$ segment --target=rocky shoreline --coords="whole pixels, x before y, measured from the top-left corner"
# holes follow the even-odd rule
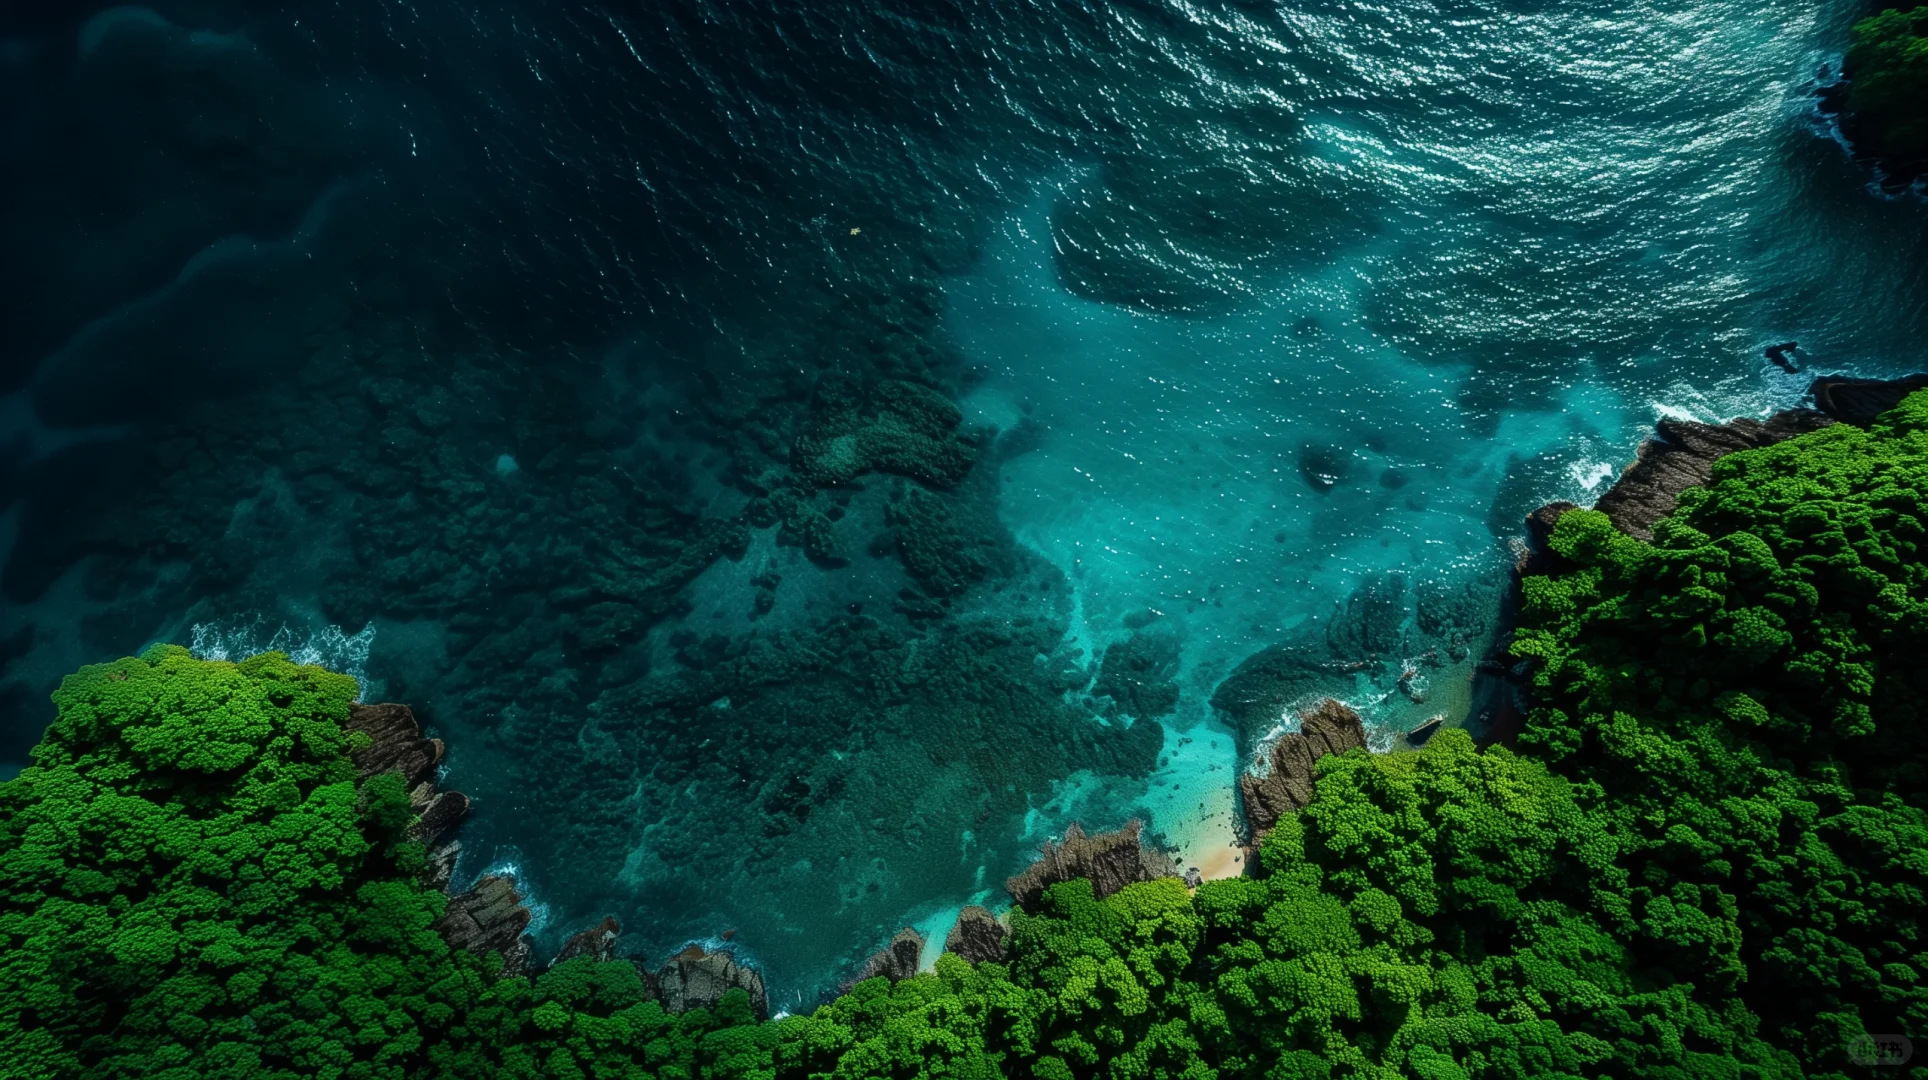
[[[1892,381],[1823,376],[1810,386],[1815,407],[1784,410],[1763,421],[1743,418],[1716,425],[1664,419],[1596,505],[1623,533],[1651,540],[1653,525],[1671,512],[1680,493],[1709,479],[1714,463],[1728,453],[1765,446],[1839,422],[1865,426],[1914,390],[1928,387],[1928,372]],[[427,883],[447,892],[462,843],[454,835],[471,807],[467,796],[437,785],[444,745],[425,735],[406,704],[354,704],[346,727],[368,734],[371,744],[353,755],[361,780],[390,771],[402,774],[418,817],[414,834],[429,849]],[[1317,760],[1367,745],[1361,716],[1336,698],[1327,697],[1300,711],[1300,728],[1255,746],[1237,780],[1242,838],[1248,854],[1280,818],[1310,803]],[[1136,882],[1182,876],[1170,855],[1146,842],[1141,821],[1108,832],[1088,833],[1074,823],[1059,841],[1043,844],[1037,861],[1005,882],[1017,910],[1035,911],[1051,884],[1086,877],[1100,899]],[[691,945],[652,970],[643,960],[616,955],[621,923],[608,917],[566,940],[551,965],[579,958],[634,964],[654,997],[670,1012],[715,1007],[729,989],[745,990],[758,1017],[768,1017],[768,994],[762,975],[730,949]],[[526,933],[533,917],[512,875],[492,874],[449,896],[447,911],[434,927],[451,946],[478,954],[501,953],[506,975],[534,975],[534,940]],[[1003,961],[1009,936],[1008,920],[979,905],[965,907],[945,939],[944,951],[972,963]],[[1545,541],[1561,515],[1577,506],[1558,501],[1538,508],[1525,518],[1526,539],[1517,543],[1511,592],[1516,600],[1522,578],[1561,568]],[[1498,697],[1501,711],[1520,712],[1520,674],[1506,652],[1512,604],[1507,605],[1493,651],[1475,670],[1475,696]],[[905,927],[860,966],[844,988],[877,976],[898,982],[917,974],[927,941],[916,929]],[[1503,741],[1509,727],[1502,716],[1488,718],[1488,741]],[[1196,870],[1182,875],[1194,887],[1200,882]]]
[[[353,755],[359,782],[389,771],[400,772],[409,788],[411,802],[419,816],[413,833],[429,850],[427,884],[448,892],[461,843],[453,835],[471,805],[461,792],[439,790],[437,776],[445,749],[441,740],[424,737],[412,710],[404,704],[353,704],[346,728],[368,734],[371,744]],[[760,1019],[768,1015],[767,993],[761,974],[726,950],[687,947],[654,971],[638,959],[617,957],[615,949],[622,928],[614,917],[605,917],[597,927],[570,936],[551,965],[585,956],[597,962],[634,963],[650,993],[671,1013],[716,1006],[729,989],[744,989]],[[534,918],[512,876],[499,874],[480,877],[466,891],[450,894],[446,913],[433,927],[451,946],[480,955],[495,952],[503,956],[505,976],[534,975],[534,940],[525,933]]]
[[[1718,425],[1662,418],[1656,425],[1656,436],[1641,443],[1635,459],[1592,507],[1605,514],[1622,533],[1644,540],[1652,539],[1652,526],[1671,512],[1681,492],[1706,482],[1716,461],[1730,453],[1767,446],[1841,422],[1865,428],[1911,393],[1928,387],[1928,372],[1889,381],[1826,375],[1813,380],[1808,391],[1816,407],[1781,410],[1763,421],[1740,417]],[[1547,536],[1560,514],[1574,505],[1554,502],[1535,510],[1528,518],[1528,533],[1537,541]],[[1543,554],[1543,544],[1521,554],[1524,566]]]
[[[465,794],[439,788],[439,769],[446,750],[441,740],[425,737],[412,710],[404,704],[356,704],[345,727],[367,734],[372,742],[352,755],[360,782],[389,771],[402,774],[418,817],[412,835],[429,849],[426,884],[450,893],[446,913],[433,927],[451,946],[478,954],[501,953],[504,975],[526,977],[536,975],[535,942],[526,932],[534,917],[511,874],[482,875],[463,892],[449,892],[461,842],[454,834],[471,807]],[[716,1006],[730,989],[745,990],[759,1019],[769,1017],[768,994],[762,974],[728,948],[712,949],[693,943],[653,970],[642,960],[616,954],[622,926],[613,916],[568,938],[548,966],[579,958],[634,964],[650,994],[671,1013]],[[1060,842],[1044,844],[1039,861],[1006,884],[1017,904],[1033,909],[1047,886],[1080,877],[1092,878],[1098,896],[1107,896],[1134,882],[1179,875],[1167,855],[1141,842],[1142,823],[1134,821],[1115,831],[1088,835],[1074,823]],[[1009,930],[1005,920],[982,906],[965,907],[946,937],[945,950],[973,964],[1004,959]],[[878,976],[897,982],[917,974],[926,938],[912,928],[903,928],[885,948],[868,958],[844,987]]]
[[[1839,422],[1865,428],[1909,394],[1928,387],[1928,372],[1888,380],[1822,375],[1811,382],[1808,393],[1815,407],[1782,410],[1763,420],[1737,418],[1718,425],[1662,418],[1656,425],[1655,436],[1641,443],[1635,457],[1594,504],[1623,534],[1651,541],[1653,525],[1671,513],[1681,492],[1707,481],[1716,462],[1729,453],[1768,446]],[[1523,712],[1524,671],[1513,662],[1508,648],[1523,578],[1560,571],[1563,562],[1545,543],[1561,515],[1578,506],[1562,501],[1539,506],[1524,519],[1525,538],[1515,542],[1514,570],[1492,651],[1480,662],[1474,676],[1475,710],[1484,714],[1485,742],[1505,742],[1517,731]]]

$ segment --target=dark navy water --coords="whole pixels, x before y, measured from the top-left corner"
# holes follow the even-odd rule
[[[1431,714],[1479,726],[1466,676],[1491,637],[1508,536],[1539,501],[1596,496],[1658,416],[1754,416],[1798,401],[1812,373],[1913,371],[1928,324],[1928,209],[1877,195],[1816,117],[1812,92],[1840,52],[1856,3],[1085,3],[245,4],[209,0],[141,8],[17,3],[0,10],[0,522],[0,761],[23,764],[61,673],[166,639],[224,658],[274,646],[355,671],[368,697],[407,701],[449,742],[448,780],[477,798],[462,873],[513,866],[543,907],[546,944],[610,911],[626,921],[625,947],[651,957],[724,932],[769,970],[779,1002],[806,1004],[906,921],[940,934],[958,903],[989,899],[1038,842],[1074,820],[1105,827],[1138,815],[1193,863],[1227,858],[1232,776],[1249,745],[1290,721],[1294,696],[1337,692],[1365,712],[1379,748]],[[1768,364],[1761,347],[1797,339],[1811,366],[1797,377]]]

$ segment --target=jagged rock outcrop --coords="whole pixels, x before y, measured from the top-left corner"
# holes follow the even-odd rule
[[[1657,437],[1641,443],[1637,458],[1594,505],[1622,531],[1643,540],[1652,539],[1652,526],[1672,511],[1680,491],[1704,483],[1710,476],[1713,463],[1728,453],[1770,445],[1839,422],[1866,428],[1909,394],[1928,387],[1928,372],[1889,381],[1832,376],[1817,378],[1809,386],[1816,408],[1783,410],[1764,421],[1739,418],[1718,426],[1663,418],[1657,425]],[[1542,537],[1570,504],[1552,503],[1530,515],[1528,527]],[[1522,552],[1522,574],[1548,572],[1539,556],[1544,546]]]
[[[1271,829],[1284,814],[1304,808],[1313,798],[1313,765],[1323,756],[1365,746],[1365,734],[1359,714],[1342,703],[1329,698],[1302,712],[1300,732],[1282,734],[1271,746],[1261,774],[1248,773],[1240,777],[1239,783],[1248,835],[1254,841]]]
[[[659,971],[654,981],[664,1008],[669,1012],[678,1013],[694,1008],[714,1008],[729,989],[740,988],[748,993],[756,1016],[761,1020],[768,1017],[768,999],[761,973],[741,963],[727,950],[710,951],[697,944],[672,957]]]
[[[620,922],[612,916],[604,918],[598,926],[575,933],[567,939],[552,962],[551,966],[579,957],[586,956],[600,962],[614,961],[614,946],[621,932]]]
[[[974,964],[988,961],[1001,963],[1006,955],[1007,928],[994,914],[984,907],[973,905],[964,907],[946,938],[944,950]]]
[[[856,975],[844,985],[844,990],[873,977],[884,976],[894,983],[914,976],[919,969],[921,954],[925,944],[925,938],[913,928],[905,927],[897,932],[886,947],[868,957]]]
[[[442,740],[423,737],[418,723],[409,706],[391,703],[359,704],[351,705],[350,715],[345,728],[366,733],[372,740],[370,746],[351,755],[362,780],[387,771],[399,771],[411,789],[432,779],[444,753]]]
[[[1766,446],[1827,426],[1834,420],[1819,410],[1796,409],[1779,412],[1764,422],[1740,417],[1719,426],[1664,418],[1657,425],[1657,438],[1642,442],[1636,459],[1593,507],[1604,514],[1623,532],[1643,540],[1651,540],[1653,525],[1672,512],[1679,493],[1707,481],[1714,462],[1729,453]]]
[[[482,954],[492,951],[501,951],[505,961],[504,974],[526,974],[530,965],[533,943],[524,933],[532,918],[512,877],[501,875],[487,875],[477,880],[468,891],[450,897],[446,914],[433,926],[451,946]]]
[[[353,704],[345,728],[369,735],[371,744],[352,755],[360,781],[390,771],[398,772],[410,787],[410,802],[418,817],[413,833],[431,849],[431,866],[438,869],[444,862],[451,870],[458,847],[453,840],[439,845],[465,818],[471,803],[461,792],[438,790],[436,774],[445,752],[441,740],[424,737],[410,707],[395,703],[372,704]]]
[[[467,815],[471,803],[464,794],[454,791],[437,791],[431,782],[423,782],[411,790],[411,803],[419,817],[414,829],[416,835],[426,844],[433,847],[437,841],[451,833]]]
[[[425,881],[433,888],[448,889],[461,847],[452,834],[469,812],[470,800],[460,792],[438,790],[437,772],[446,751],[442,740],[425,737],[410,707],[397,703],[352,704],[345,728],[367,734],[371,744],[352,755],[360,781],[388,772],[398,772],[409,786],[410,802],[418,817],[411,832],[429,848]],[[511,876],[489,875],[476,880],[468,891],[451,896],[445,914],[433,926],[451,946],[480,954],[498,950],[503,954],[506,974],[525,974],[530,967],[534,942],[524,934],[532,918]]]
[[[1865,428],[1871,425],[1879,415],[1898,405],[1903,398],[1916,391],[1928,388],[1928,373],[1920,373],[1893,380],[1877,380],[1842,377],[1822,377],[1814,380],[1809,389],[1819,411],[1838,421]]]
[[[1006,882],[1007,891],[1025,910],[1034,910],[1045,889],[1050,885],[1082,877],[1091,879],[1096,897],[1108,897],[1131,883],[1177,876],[1177,867],[1165,853],[1146,849],[1141,842],[1142,822],[1132,821],[1119,830],[1087,836],[1077,822],[1068,828],[1061,844],[1044,843],[1040,860]]]
[[[1269,733],[1290,703],[1344,691],[1352,682],[1352,671],[1334,662],[1326,650],[1309,646],[1302,641],[1289,641],[1267,647],[1244,660],[1215,690],[1210,704],[1232,725],[1241,759],[1252,752],[1262,737]]]

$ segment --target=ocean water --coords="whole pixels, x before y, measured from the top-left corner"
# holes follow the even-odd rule
[[[998,903],[1003,879],[1073,820],[1100,829],[1137,817],[1186,861],[1227,872],[1234,775],[1305,697],[1336,693],[1363,711],[1379,749],[1431,714],[1480,728],[1466,676],[1492,639],[1509,538],[1539,502],[1597,497],[1659,416],[1723,419],[1798,404],[1811,374],[1915,371],[1928,330],[1928,207],[1878,195],[1814,110],[1858,4],[1689,2],[1021,2],[409,4],[199,0],[134,8],[25,2],[0,14],[0,764],[16,770],[49,718],[47,695],[63,672],[168,639],[223,658],[273,646],[354,672],[368,698],[407,701],[449,743],[448,781],[476,797],[461,873],[512,867],[540,903],[543,945],[615,912],[628,950],[653,959],[722,935],[767,969],[778,1007],[806,1007],[904,924],[940,937],[962,903]],[[1796,377],[1766,362],[1763,345],[1798,339],[1810,367]]]

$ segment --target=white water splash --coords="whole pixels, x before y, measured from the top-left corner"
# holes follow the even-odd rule
[[[1600,488],[1601,484],[1613,478],[1618,470],[1611,463],[1596,461],[1582,461],[1568,465],[1568,473],[1572,480],[1590,494]]]
[[[197,623],[192,626],[189,647],[191,655],[204,660],[237,661],[266,652],[285,652],[295,663],[316,665],[354,677],[360,687],[367,687],[366,665],[376,632],[372,622],[352,636],[335,625],[326,625],[305,634],[282,623],[271,623],[260,615],[246,621]]]
[[[472,887],[475,880],[491,876],[500,876],[512,879],[516,891],[521,897],[522,906],[530,912],[531,920],[524,932],[532,936],[540,933],[551,921],[551,910],[545,901],[538,897],[530,877],[524,873],[521,864],[523,856],[519,849],[509,846],[498,850],[496,856],[476,877],[465,884],[464,888]]]

